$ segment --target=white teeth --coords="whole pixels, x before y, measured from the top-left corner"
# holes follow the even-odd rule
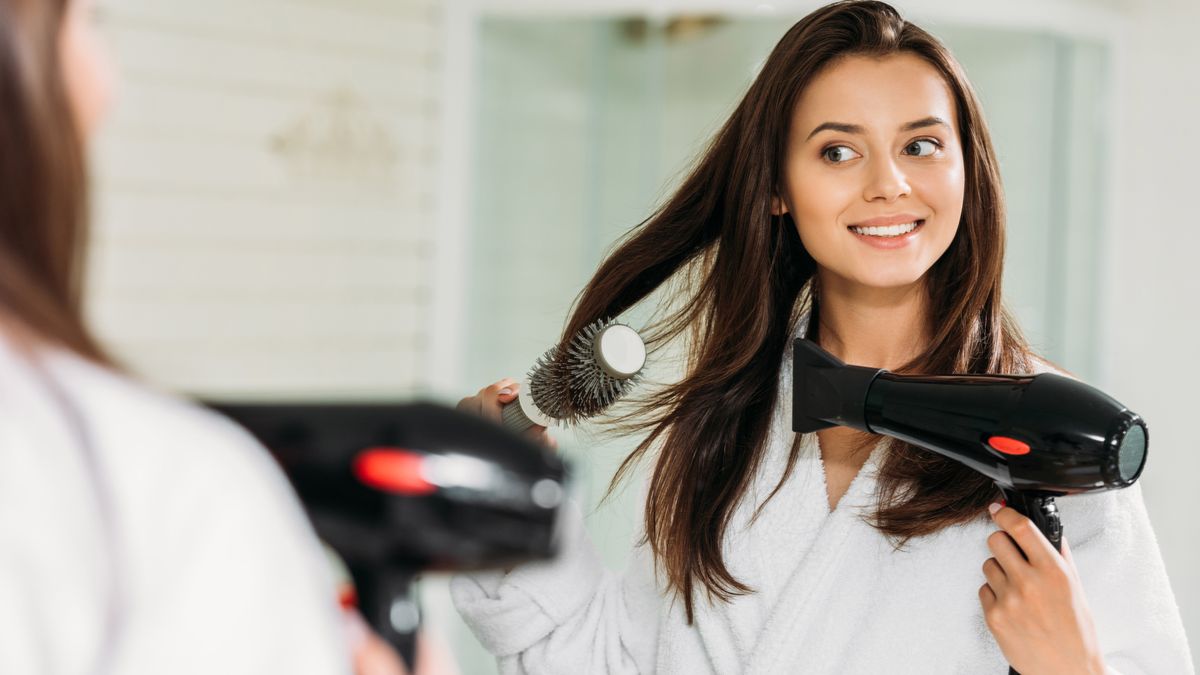
[[[873,236],[894,237],[909,233],[917,227],[917,222],[879,227],[866,227],[850,226],[855,233]]]

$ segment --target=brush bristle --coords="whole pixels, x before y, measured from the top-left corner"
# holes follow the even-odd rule
[[[601,319],[587,326],[561,350],[557,347],[552,348],[536,361],[529,375],[533,401],[542,412],[566,425],[572,425],[601,413],[628,392],[637,382],[638,374],[624,380],[611,376],[597,362],[595,352],[595,340],[602,331],[614,323],[612,319]]]

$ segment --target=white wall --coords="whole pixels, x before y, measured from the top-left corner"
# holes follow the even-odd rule
[[[1105,345],[1102,350],[1109,374],[1106,385],[1149,421],[1151,448],[1142,483],[1147,505],[1184,620],[1194,658],[1200,658],[1200,525],[1195,514],[1196,478],[1200,476],[1200,441],[1193,423],[1198,416],[1200,368],[1196,350],[1200,328],[1200,140],[1200,41],[1200,2],[1128,2],[1127,45],[1120,63],[1124,92],[1117,102],[1119,124],[1114,146],[1113,188],[1117,201],[1108,263],[1110,270],[1103,292]]]
[[[101,1],[101,25],[115,53],[119,80],[117,103],[99,145],[95,170],[97,219],[89,291],[89,313],[102,339],[137,372],[174,389],[209,395],[359,396],[404,393],[426,382],[427,325],[431,293],[428,272],[433,251],[440,36],[433,0],[210,0],[202,3],[154,0]]]

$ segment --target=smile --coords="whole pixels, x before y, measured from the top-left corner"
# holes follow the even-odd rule
[[[922,220],[918,220],[913,222],[909,223],[877,227],[866,227],[850,226],[849,229],[859,235],[878,237],[899,237],[914,231],[920,227],[926,221]]]

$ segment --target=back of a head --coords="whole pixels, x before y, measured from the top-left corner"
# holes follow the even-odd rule
[[[73,111],[62,62],[61,37],[71,0],[0,0],[0,219],[0,324],[7,335],[32,334],[37,341],[56,344],[97,362],[108,361],[82,321],[81,300],[82,265],[87,231],[87,197],[85,152]]]

